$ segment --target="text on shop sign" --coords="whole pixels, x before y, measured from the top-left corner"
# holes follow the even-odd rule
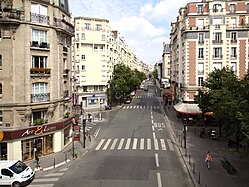
[[[27,129],[22,135],[22,137],[30,135],[35,135],[39,136],[40,135],[47,132],[56,130],[56,126],[49,127],[47,126],[37,126],[37,128],[33,129]]]

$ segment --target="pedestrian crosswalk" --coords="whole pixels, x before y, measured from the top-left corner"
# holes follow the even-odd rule
[[[64,168],[55,173],[51,173],[44,175],[36,175],[35,179],[32,182],[29,186],[30,187],[53,187],[55,182],[59,180],[61,176],[63,176],[65,171],[69,170],[67,169],[69,168]]]
[[[140,138],[113,138],[115,139],[108,138],[110,139],[101,139],[97,145],[95,149],[95,151],[104,150],[104,151],[107,150],[162,150],[164,151],[168,150],[170,151],[174,151],[174,145],[171,140],[172,139],[168,139]]]
[[[150,95],[141,95],[137,96],[135,96],[133,97],[139,99],[144,98],[154,98],[156,96]]]
[[[152,106],[138,105],[126,105],[128,106],[123,106],[123,109],[160,109],[160,107],[158,106]]]

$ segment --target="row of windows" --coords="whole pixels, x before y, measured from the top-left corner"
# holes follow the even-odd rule
[[[213,35],[213,40],[217,41],[221,41],[222,39],[222,32],[214,32]],[[231,32],[230,37],[231,41],[237,40],[237,32]],[[204,33],[198,33],[198,41],[200,42],[204,41],[205,36]]]
[[[223,9],[221,4],[214,4],[213,7],[213,11],[216,12],[222,12],[224,8]],[[235,13],[236,11],[236,5],[234,4],[230,4],[229,9],[229,10],[231,13]],[[201,14],[202,12],[203,14],[203,5],[198,5],[197,8],[197,12]],[[246,5],[246,10],[249,11],[249,3],[247,4]]]
[[[222,47],[217,47],[213,48],[213,57],[216,58],[222,58]],[[237,56],[237,47],[231,47],[231,52],[230,54],[231,58],[236,58]],[[199,59],[203,59],[204,57],[204,48],[198,48],[198,57]]]
[[[98,22],[98,24],[84,23],[83,28],[83,30],[89,30],[102,31],[102,24],[99,24]],[[77,22],[77,30],[78,30],[80,26],[79,27],[80,22]]]

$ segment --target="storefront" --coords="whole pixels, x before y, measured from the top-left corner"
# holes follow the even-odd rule
[[[2,140],[0,143],[0,148],[1,160],[7,159],[9,160],[16,159],[25,160],[29,160],[34,159],[36,150],[38,155],[42,156],[60,151],[68,144],[70,143],[71,139],[67,138],[72,134],[72,127],[71,118],[68,118],[64,121],[52,124],[47,124],[40,126],[35,126],[25,129],[21,129],[13,131],[3,131],[4,135]]]

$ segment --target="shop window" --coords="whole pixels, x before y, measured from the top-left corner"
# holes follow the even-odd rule
[[[53,153],[53,136],[51,133],[50,135],[46,135],[45,138],[44,144],[45,142],[44,149],[44,154],[48,154]]]
[[[21,144],[22,154],[22,160],[29,160],[34,159],[34,144],[33,139],[28,139],[26,140],[22,140]]]
[[[0,143],[0,160],[7,160],[7,143]]]
[[[66,145],[70,142],[70,138],[69,140],[71,126],[69,126],[65,128],[64,131],[64,145]]]

